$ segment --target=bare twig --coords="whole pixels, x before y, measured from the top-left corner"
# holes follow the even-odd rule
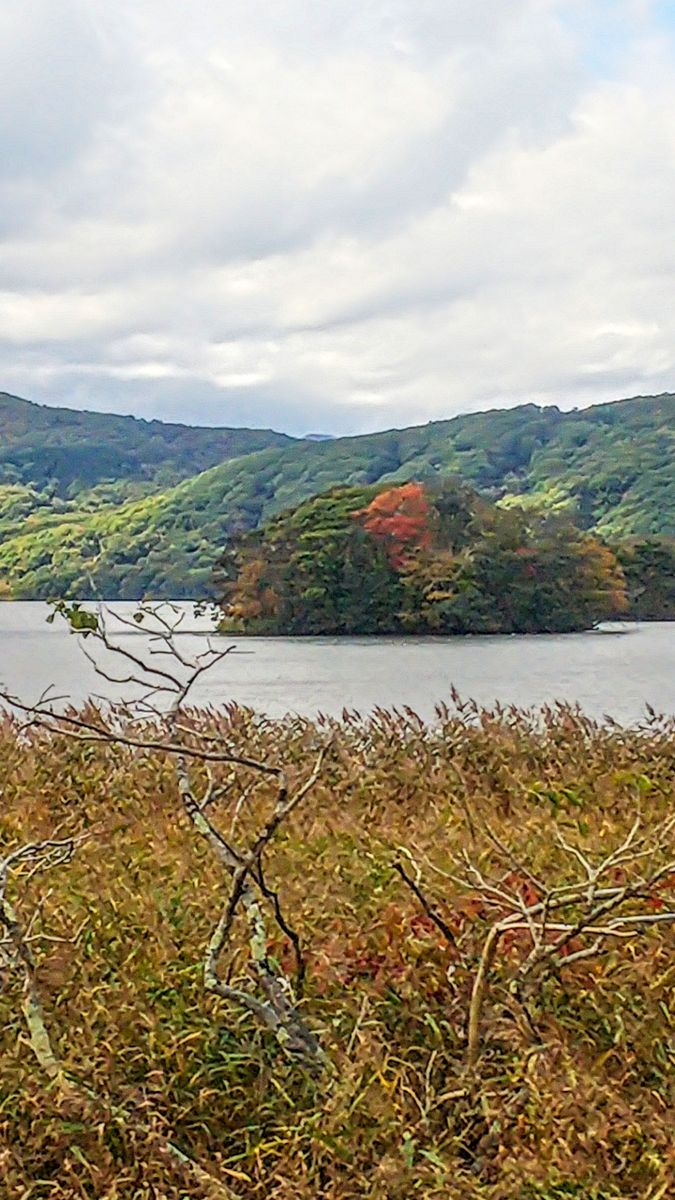
[[[456,949],[457,943],[453,932],[426,896],[419,885],[419,881],[414,879],[408,874],[400,860],[396,859],[392,864],[393,868],[416,897],[427,916],[438,929],[449,944]]]
[[[483,1009],[489,986],[489,977],[505,935],[519,935],[524,953],[513,980],[515,994],[522,997],[523,985],[602,953],[608,942],[632,939],[656,927],[675,924],[675,908],[653,911],[654,903],[664,904],[658,890],[665,880],[675,876],[675,817],[670,817],[651,830],[638,815],[623,841],[595,862],[591,853],[556,836],[557,844],[576,869],[577,877],[569,882],[547,884],[483,822],[483,830],[490,845],[510,871],[496,882],[465,853],[458,859],[460,871],[448,871],[429,864],[442,877],[478,899],[485,913],[494,914],[481,950],[470,999],[467,1030],[467,1065],[475,1068],[481,1051]],[[426,894],[418,866],[414,880],[398,860],[393,867],[417,898],[422,908],[453,947],[458,944]],[[625,883],[615,883],[617,870],[630,874]]]
[[[137,620],[120,617],[123,628],[146,634],[146,646],[114,639],[104,610],[95,617],[64,605],[59,610],[86,634],[85,655],[100,676],[115,683],[135,685],[142,695],[117,708],[105,706],[94,714],[54,710],[54,700],[45,695],[33,706],[0,691],[0,699],[26,716],[25,730],[34,727],[78,741],[102,744],[171,757],[174,766],[179,797],[195,831],[206,840],[229,880],[229,890],[203,958],[205,988],[227,1000],[239,1003],[274,1033],[282,1049],[313,1069],[324,1061],[315,1037],[297,1011],[297,999],[302,991],[305,969],[299,935],[284,914],[277,890],[266,882],[263,857],[274,838],[319,781],[333,737],[321,747],[309,776],[296,787],[291,787],[284,766],[239,752],[221,736],[190,728],[184,716],[187,699],[198,680],[234,650],[233,645],[218,651],[209,640],[206,651],[192,655],[177,646],[175,636],[184,616],[170,605],[140,610]],[[225,799],[239,769],[253,774],[253,780],[274,781],[276,792],[269,814],[248,844],[235,836],[238,818],[255,783],[241,787],[226,836],[216,821],[214,804]],[[223,979],[219,968],[236,919],[242,914],[247,925],[250,967],[258,992]],[[293,947],[296,963],[296,999],[289,979],[269,951],[266,909],[271,909],[273,920]],[[228,785],[219,784],[210,769],[220,763],[233,768]],[[199,790],[191,777],[191,763],[206,768],[207,785]],[[111,667],[106,656],[113,656],[118,668]]]
[[[31,939],[23,929],[15,908],[7,896],[10,874],[26,864],[31,865],[25,877],[69,863],[81,838],[54,839],[23,845],[0,861],[0,923],[8,934],[0,943],[0,962],[22,976],[22,1009],[32,1050],[40,1067],[62,1096],[81,1095],[107,1108],[107,1102],[88,1085],[77,1081],[66,1070],[54,1046],[48,1027],[38,988],[36,963],[30,945]],[[114,1104],[113,1110],[127,1125],[152,1138],[161,1154],[179,1166],[215,1200],[233,1200],[233,1194],[229,1188],[178,1147],[172,1140],[163,1137],[136,1114]],[[27,929],[34,923],[32,918]]]

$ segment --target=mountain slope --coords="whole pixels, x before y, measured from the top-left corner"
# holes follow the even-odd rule
[[[200,428],[124,416],[41,406],[0,392],[0,484],[20,484],[61,497],[73,497],[104,482],[113,482],[118,488],[115,498],[120,499],[119,484],[128,483],[171,485],[227,459],[272,446],[292,445],[291,437],[268,430]]]
[[[494,500],[538,507],[572,507],[584,526],[612,538],[649,534],[675,538],[675,395],[624,400],[570,413],[532,405],[465,416],[406,429],[320,442],[282,440],[282,444],[227,461],[156,494],[86,512],[70,501],[60,513],[41,504],[39,494],[12,493],[11,505],[34,507],[20,522],[0,523],[0,577],[8,581],[16,596],[94,595],[135,598],[144,594],[181,597],[208,594],[214,567],[229,533],[257,526],[271,515],[336,486],[461,476]],[[192,431],[212,437],[217,431]]]

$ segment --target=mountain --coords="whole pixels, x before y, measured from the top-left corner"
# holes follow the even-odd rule
[[[43,406],[0,392],[0,483],[26,485],[59,497],[72,497],[103,483],[170,486],[228,459],[273,446],[292,445],[292,438],[274,431],[225,428],[200,428],[139,419],[134,417]]]
[[[532,405],[460,416],[454,419],[380,433],[321,441],[296,440],[263,431],[211,430],[43,408],[18,401],[14,440],[3,446],[0,462],[10,464],[31,444],[37,467],[46,462],[53,444],[60,450],[48,470],[31,472],[26,457],[22,474],[7,473],[0,489],[0,575],[17,597],[92,596],[135,598],[145,595],[184,597],[208,595],[214,569],[229,535],[261,524],[275,514],[334,487],[461,477],[498,504],[569,510],[584,527],[614,541],[633,536],[675,537],[675,394],[618,401],[572,412]],[[80,463],[97,454],[97,423],[119,459],[89,470],[69,468],[69,445]],[[171,487],[162,485],[162,469],[185,476]],[[130,451],[123,446],[122,430],[129,430]],[[201,470],[208,456],[218,464]],[[64,470],[54,474],[57,458]]]

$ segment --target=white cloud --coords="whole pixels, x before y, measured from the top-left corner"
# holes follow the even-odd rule
[[[537,400],[568,405],[673,386],[675,333],[671,283],[675,252],[675,82],[671,41],[652,4],[541,0],[242,0],[160,0],[5,0],[0,27],[7,63],[0,66],[0,386],[35,399],[219,423],[270,424],[296,432],[323,427],[338,432],[441,417],[479,406]],[[595,49],[615,47],[600,63]]]

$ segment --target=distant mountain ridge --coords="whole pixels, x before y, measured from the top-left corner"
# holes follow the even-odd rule
[[[18,401],[0,408],[0,576],[17,596],[191,597],[209,594],[215,565],[230,534],[258,526],[271,516],[334,487],[459,476],[499,504],[571,509],[581,525],[613,540],[636,536],[675,537],[675,394],[617,401],[571,412],[533,405],[475,413],[415,427],[312,442],[266,431],[204,429],[39,407]]]
[[[6,393],[0,393],[0,482],[26,484],[38,489],[48,487],[57,495],[75,494],[104,482],[146,482],[159,478],[165,487],[228,459],[269,447],[292,444],[293,438],[273,431],[236,428],[207,428],[143,419],[128,415],[109,414],[40,405]]]

